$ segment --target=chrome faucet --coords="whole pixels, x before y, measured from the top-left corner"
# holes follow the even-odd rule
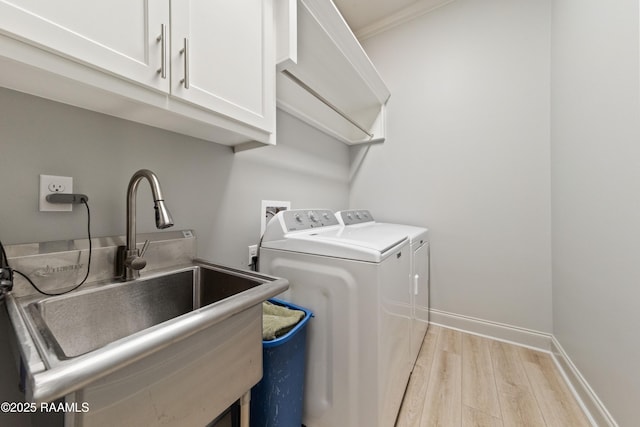
[[[149,240],[145,241],[142,251],[139,252],[136,246],[136,196],[138,186],[142,179],[146,178],[150,184],[154,202],[156,226],[159,230],[173,226],[173,220],[169,212],[164,203],[164,200],[157,176],[151,171],[146,169],[140,169],[132,177],[129,183],[127,191],[127,203],[126,246],[119,246],[116,262],[117,275],[122,277],[124,281],[132,280],[138,278],[140,274],[140,270],[146,266],[146,261],[143,257],[149,245]]]

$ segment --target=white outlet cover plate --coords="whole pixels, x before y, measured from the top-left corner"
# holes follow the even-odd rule
[[[39,207],[39,211],[63,211],[68,212],[72,211],[72,204],[53,204],[46,201],[46,196],[55,192],[48,188],[53,185],[57,188],[61,188],[60,193],[73,193],[73,177],[67,177],[47,175],[40,175]]]
[[[261,213],[261,230],[260,235],[262,236],[265,231],[267,222],[277,213],[283,210],[291,210],[291,201],[282,201],[262,200]]]

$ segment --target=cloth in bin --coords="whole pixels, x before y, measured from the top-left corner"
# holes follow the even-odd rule
[[[304,311],[297,310],[282,306],[267,301],[263,303],[263,340],[267,341],[275,339],[287,333],[299,322],[306,316]]]

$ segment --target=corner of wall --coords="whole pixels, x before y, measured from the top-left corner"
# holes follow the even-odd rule
[[[555,336],[551,336],[551,352],[553,359],[568,385],[590,421],[595,426],[619,427],[609,412],[566,353]]]

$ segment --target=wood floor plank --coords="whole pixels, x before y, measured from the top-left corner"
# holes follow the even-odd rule
[[[461,354],[461,333],[447,329],[443,329],[438,336],[431,373],[427,389],[426,397],[420,424],[421,427],[457,427],[461,426],[461,416],[462,398],[461,389],[462,385],[461,376],[462,367]]]
[[[534,427],[545,427],[546,425],[536,401],[532,392],[526,388],[521,386],[510,386],[503,388],[498,387],[502,414],[502,419],[505,426]]]
[[[430,325],[427,331],[408,384],[402,406],[401,406],[396,425],[404,427],[418,427],[420,422],[425,403],[428,384],[431,373],[438,336],[442,328],[434,325]]]
[[[540,352],[525,348],[519,348],[518,350],[539,406],[548,427],[562,427],[566,426],[579,427],[587,427],[591,425],[563,380],[550,355]]]
[[[522,426],[541,427],[587,427],[591,425],[572,394],[549,354],[463,333],[434,325],[430,325],[407,391],[396,427],[440,426],[445,427],[518,427]]]
[[[463,333],[459,331],[451,329],[446,328],[442,328],[442,330],[440,331],[437,343],[437,350],[444,351],[455,354],[460,355],[462,354],[462,337]]]
[[[433,363],[433,357],[439,335],[444,328],[440,327],[436,325],[429,325],[429,327],[426,334],[416,361],[416,365],[419,365],[430,370]]]
[[[421,418],[425,404],[426,396],[430,373],[430,369],[427,369],[420,365],[416,365],[411,375],[400,411],[398,415],[397,426],[408,427],[419,427]]]
[[[503,423],[507,426],[519,426],[544,427],[545,423],[530,385],[523,365],[516,347],[502,342],[492,341],[491,346],[491,353]]]
[[[528,379],[516,347],[507,343],[496,341],[492,341],[490,347],[490,351],[496,379],[496,384],[503,383],[508,385],[529,387]]]
[[[490,349],[491,341],[485,338],[468,334],[463,334],[462,339],[462,403],[483,413],[497,418],[501,417],[500,407],[498,397],[495,381]]]
[[[421,427],[456,427],[461,426],[461,356],[457,354],[441,351],[436,354],[432,371],[432,375],[428,385],[425,402],[420,424]]]
[[[501,418],[492,416],[484,413],[476,409],[463,404],[462,409],[462,427],[504,427]]]

